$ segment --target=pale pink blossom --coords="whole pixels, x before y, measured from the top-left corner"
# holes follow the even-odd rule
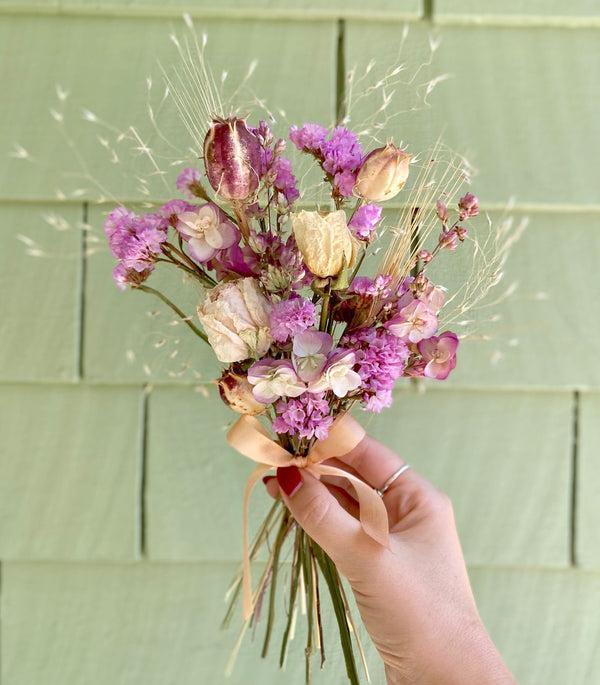
[[[219,250],[227,249],[239,240],[239,234],[233,223],[229,221],[215,205],[208,203],[195,210],[183,212],[177,215],[177,230],[187,242],[192,256],[200,262],[206,262],[216,255]]]
[[[424,339],[432,336],[436,331],[438,326],[437,317],[427,304],[419,300],[413,300],[411,303],[401,309],[396,315],[386,322],[385,326],[393,335],[411,342],[416,343]]]
[[[458,337],[453,332],[444,332],[438,337],[434,336],[428,339],[423,340],[418,343],[418,350],[426,364],[423,371],[424,376],[441,380],[445,380],[456,365],[456,354],[459,343]]]
[[[333,343],[332,337],[328,333],[312,330],[308,330],[296,335],[293,340],[292,359],[294,367],[298,375],[303,381],[310,382],[316,381],[320,376],[327,362],[327,355],[331,350]]]
[[[282,397],[297,397],[306,392],[306,385],[298,377],[290,361],[286,360],[262,359],[251,366],[248,371],[248,380],[253,387],[253,395],[260,403],[269,404]]]
[[[353,368],[356,362],[355,353],[350,351],[341,349],[333,353],[328,359],[327,364],[320,378],[309,384],[309,392],[314,393],[320,393],[331,389],[337,397],[344,397],[361,386],[362,381],[360,376]]]

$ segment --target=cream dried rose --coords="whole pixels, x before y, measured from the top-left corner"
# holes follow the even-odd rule
[[[269,315],[271,304],[261,291],[256,280],[250,276],[230,282],[219,284],[209,291],[203,303],[198,306],[198,316],[218,359],[222,362],[229,363],[263,356],[269,348],[272,341],[269,328]]]
[[[337,276],[345,265],[350,267],[354,264],[358,247],[358,243],[351,233],[347,225],[345,211],[339,210],[324,215],[316,211],[303,211],[292,215],[292,226],[297,245],[303,257],[305,263],[313,274],[323,278]]]

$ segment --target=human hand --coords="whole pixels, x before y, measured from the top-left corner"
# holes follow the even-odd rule
[[[274,497],[282,496],[297,522],[326,552],[349,582],[355,596],[363,622],[384,662],[388,684],[417,683],[443,685],[463,685],[495,683],[506,685],[516,682],[503,662],[480,619],[471,589],[449,498],[410,468],[392,483],[383,498],[389,517],[390,544],[388,549],[382,547],[365,534],[358,520],[358,505],[351,485],[345,479],[323,477],[320,482],[310,474],[292,466],[278,469],[277,476],[264,480],[268,491]],[[375,487],[381,487],[404,463],[398,455],[368,435],[346,456],[327,462],[351,472]]]

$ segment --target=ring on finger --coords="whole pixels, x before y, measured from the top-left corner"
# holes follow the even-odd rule
[[[404,464],[391,475],[385,482],[381,488],[375,489],[376,492],[383,498],[383,497],[387,491],[396,480],[411,467],[409,464]]]

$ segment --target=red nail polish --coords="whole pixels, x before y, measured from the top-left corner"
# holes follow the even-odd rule
[[[263,483],[266,485],[271,479],[275,478],[275,476],[271,475],[267,475],[262,478]]]
[[[299,469],[295,466],[290,466],[288,467],[281,467],[277,469],[277,479],[281,488],[288,497],[293,497],[303,485],[303,481]]]

